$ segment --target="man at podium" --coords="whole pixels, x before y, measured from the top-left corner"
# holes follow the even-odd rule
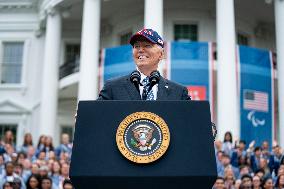
[[[76,188],[87,188],[91,185],[98,189],[115,188],[121,188],[128,189],[132,188],[141,189],[146,187],[150,189],[163,188],[163,189],[176,188],[184,189],[188,188],[188,184],[202,188],[211,188],[216,178],[217,173],[212,134],[210,130],[210,107],[208,102],[186,101],[190,99],[187,88],[162,77],[157,70],[158,66],[164,55],[164,42],[158,33],[151,29],[143,29],[132,36],[129,41],[133,48],[133,58],[137,68],[131,74],[107,81],[99,94],[98,101],[80,101],[74,141],[71,164],[71,178]],[[151,103],[147,100],[156,100]]]
[[[134,61],[136,65],[136,70],[131,73],[131,74],[117,78],[109,80],[106,82],[102,90],[100,91],[98,100],[190,100],[187,88],[178,84],[163,78],[157,70],[159,63],[164,57],[164,42],[160,35],[155,31],[151,29],[143,29],[134,34],[130,39],[130,43],[133,48],[132,52]]]

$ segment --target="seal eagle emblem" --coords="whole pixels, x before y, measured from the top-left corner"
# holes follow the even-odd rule
[[[170,139],[170,134],[169,129],[166,123],[162,118],[155,114],[150,112],[136,112],[126,117],[120,124],[117,130],[116,136],[116,140],[118,148],[122,155],[132,162],[139,163],[149,163],[155,161],[161,157],[166,151],[169,145]]]
[[[150,149],[151,151],[151,146],[156,143],[156,139],[154,137],[152,140],[152,134],[154,130],[153,128],[147,125],[138,125],[132,130],[135,140],[133,139],[131,139],[131,144],[135,147],[139,148],[142,151],[146,151],[144,150]],[[150,141],[151,139],[151,143]]]

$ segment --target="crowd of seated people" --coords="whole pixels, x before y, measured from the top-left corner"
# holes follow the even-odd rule
[[[14,137],[12,131],[8,130],[0,142],[0,189],[72,189],[74,188],[69,178],[69,170],[72,151],[72,145],[68,134],[61,134],[61,144],[54,147],[52,137],[43,135],[39,137],[37,144],[34,144],[31,133],[26,133],[22,145],[16,147]],[[284,189],[284,154],[280,146],[274,141],[272,145],[267,141],[263,141],[261,145],[257,146],[254,140],[247,145],[246,141],[242,140],[233,141],[231,132],[227,132],[224,137],[224,141],[215,141],[216,166],[217,166],[218,177],[215,182],[213,189]]]
[[[274,141],[272,145],[267,141],[263,141],[261,145],[257,146],[255,141],[249,142],[251,143],[247,145],[246,141],[242,140],[233,141],[231,132],[226,132],[223,141],[215,141],[215,148],[216,160],[218,176],[213,187],[215,189],[284,189],[284,155],[282,150],[280,146]]]
[[[31,133],[26,133],[22,145],[16,147],[14,137],[12,131],[8,130],[0,141],[0,189],[13,189],[17,188],[22,189],[72,189],[74,188],[69,178],[69,171],[72,149],[72,143],[70,143],[70,138],[68,134],[62,134],[60,146],[54,147],[52,137],[43,135],[39,139],[37,144],[34,144]]]

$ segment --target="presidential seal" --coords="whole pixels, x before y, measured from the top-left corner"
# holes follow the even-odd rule
[[[133,162],[138,163],[149,163],[154,161],[160,158],[166,151],[169,145],[170,139],[170,134],[168,126],[162,118],[155,114],[150,112],[136,112],[126,117],[120,124],[117,130],[116,137],[116,142],[119,150],[125,158]]]

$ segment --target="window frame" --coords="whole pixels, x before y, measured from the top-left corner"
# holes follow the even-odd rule
[[[82,51],[81,46],[82,48],[81,40],[78,38],[65,38],[63,39],[62,40],[61,45],[60,49],[61,49],[60,55],[60,59],[59,66],[61,66],[66,62],[65,57],[66,59],[66,51],[65,53],[67,45],[79,45],[80,47],[80,58],[81,60]]]
[[[13,38],[13,39],[6,38],[1,40],[0,41],[0,80],[2,77],[1,73],[2,71],[2,64],[4,53],[4,43],[23,43],[23,50],[22,65],[20,82],[18,83],[0,83],[0,89],[4,88],[7,89],[17,89],[26,88],[27,78],[27,65],[28,61],[27,60],[28,56],[28,52],[30,44],[30,40],[29,39],[19,38]]]
[[[252,39],[250,35],[246,33],[241,31],[237,31],[236,34],[236,44],[239,45],[250,46],[251,42],[251,38]],[[239,44],[239,43],[238,39],[239,35],[243,37],[246,37],[247,39],[247,44]]]
[[[196,41],[188,40],[177,40],[177,42],[183,42],[181,41],[192,42],[198,42],[200,37],[200,26],[198,21],[174,21],[172,27],[173,36],[171,37],[173,37],[172,40],[175,41],[176,41],[175,38],[175,25],[196,25],[197,29],[196,36],[197,34],[197,38]]]

